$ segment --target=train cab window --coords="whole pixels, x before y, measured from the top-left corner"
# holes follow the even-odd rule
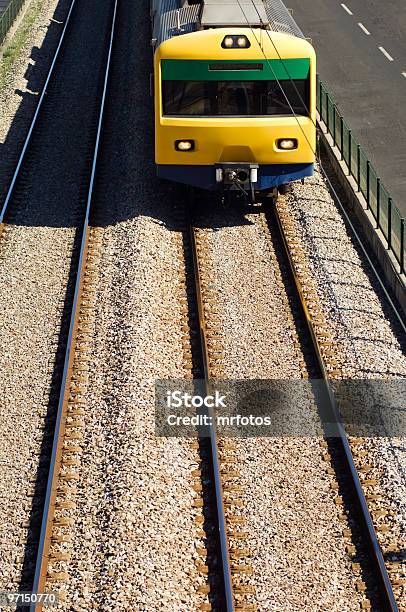
[[[164,81],[164,115],[187,115],[204,116],[210,114],[209,100],[206,94],[205,82],[177,81]]]
[[[216,114],[227,115],[233,115],[237,114],[242,115],[249,115],[251,110],[253,109],[252,90],[249,83],[241,82],[223,82],[218,84],[215,101],[213,101],[213,108],[217,111]]]
[[[308,79],[297,79],[286,81],[268,81],[264,80],[246,81],[163,81],[163,115],[170,116],[253,116],[296,115],[309,116],[309,100],[310,96]]]
[[[274,81],[268,82],[266,94],[266,115],[280,115],[282,114],[291,115],[293,114],[309,116],[310,97],[309,84],[309,80],[299,80],[279,81],[279,83]]]

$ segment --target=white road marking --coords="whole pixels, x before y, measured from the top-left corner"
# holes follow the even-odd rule
[[[350,15],[354,15],[353,14],[349,8],[343,3],[341,5],[344,10]]]
[[[379,49],[383,54],[389,61],[394,61],[393,57],[382,47],[379,47]]]
[[[369,36],[370,34],[370,33],[367,29],[362,23],[358,23],[358,25],[365,34]]]

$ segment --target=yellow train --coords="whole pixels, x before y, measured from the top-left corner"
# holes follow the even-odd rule
[[[316,59],[313,47],[303,36],[281,0],[204,0],[197,2],[182,0],[152,0],[151,13],[153,24],[155,118],[155,159],[158,177],[210,190],[238,190],[254,196],[255,192],[274,192],[291,182],[312,175],[314,166],[316,141]]]

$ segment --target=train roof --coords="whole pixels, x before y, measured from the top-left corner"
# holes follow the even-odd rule
[[[190,5],[188,0],[152,0],[151,13],[153,20],[153,45],[158,46],[167,39],[207,28],[242,27],[266,28],[275,32],[280,32],[301,38],[305,38],[292,16],[281,0],[204,0]]]
[[[282,32],[268,32],[256,29],[236,27],[204,29],[182,36],[173,37],[165,41],[159,46],[158,53],[159,57],[167,59],[226,60],[229,54],[235,60],[235,49],[226,50],[222,46],[222,42],[227,35],[245,35],[250,43],[250,47],[238,49],[238,59],[245,60],[253,60],[264,57],[270,59],[282,57],[286,58],[308,58],[312,60],[315,58],[315,50],[307,40],[289,35]]]

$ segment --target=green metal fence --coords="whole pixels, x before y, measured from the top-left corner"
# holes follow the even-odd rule
[[[320,79],[318,79],[317,90],[317,107],[319,114],[341,155],[341,159],[347,164],[349,174],[356,180],[358,192],[362,193],[367,203],[367,209],[370,210],[376,222],[376,227],[382,231],[386,239],[388,248],[392,251],[399,264],[401,274],[405,272],[405,222],[368,158],[364,150],[356,140],[351,130],[338,110],[331,96]]]
[[[2,44],[7,34],[14,22],[16,17],[24,4],[25,0],[11,0],[4,13],[0,18],[0,44]]]

